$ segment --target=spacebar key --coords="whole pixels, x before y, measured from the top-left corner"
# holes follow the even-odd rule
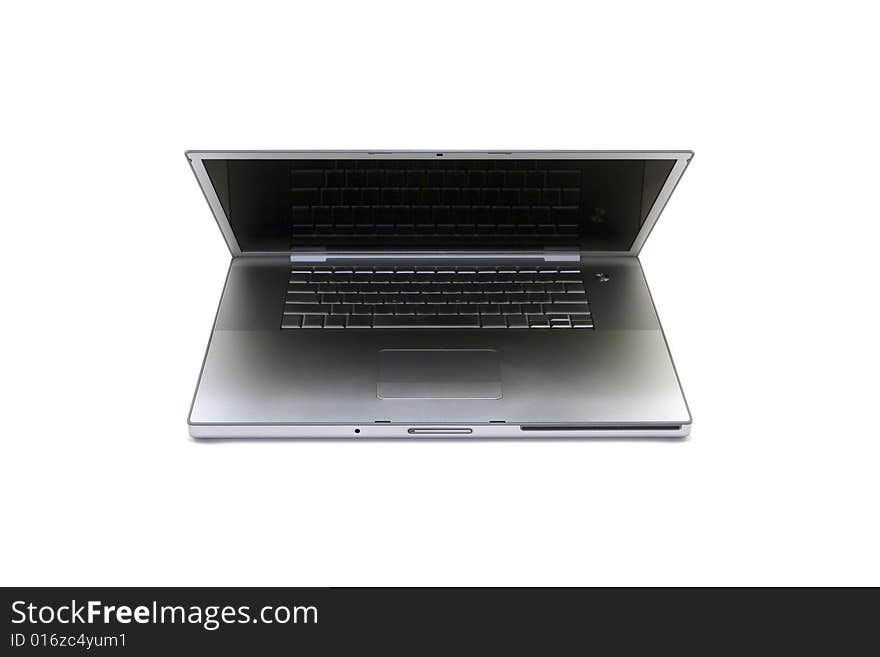
[[[375,316],[374,328],[480,328],[478,315],[466,315],[456,316],[445,315],[441,316]]]

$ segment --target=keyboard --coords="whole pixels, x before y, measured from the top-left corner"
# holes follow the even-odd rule
[[[401,266],[377,267],[313,266],[291,269],[281,324],[281,329],[367,329],[414,328],[437,329],[593,329],[594,325],[584,285],[582,272],[577,268],[545,266],[534,267],[492,266],[468,267]]]

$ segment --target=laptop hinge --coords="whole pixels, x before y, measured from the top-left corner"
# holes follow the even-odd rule
[[[546,262],[578,262],[581,254],[577,248],[563,247],[548,247],[532,250],[407,250],[403,249],[371,250],[367,249],[353,250],[329,250],[323,247],[296,248],[291,252],[290,261],[294,263],[317,263],[326,262],[330,259],[361,260],[391,259],[441,260],[484,259],[488,260],[531,259],[542,260]]]

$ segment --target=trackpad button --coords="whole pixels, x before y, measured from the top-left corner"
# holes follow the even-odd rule
[[[377,394],[380,399],[500,399],[502,394],[498,353],[490,349],[432,349],[426,350],[386,349],[379,352]]]

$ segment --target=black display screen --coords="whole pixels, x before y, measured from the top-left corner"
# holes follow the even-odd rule
[[[242,251],[288,251],[297,247],[368,248],[526,248],[570,246],[592,251],[624,251],[630,248],[674,166],[675,159],[437,159],[207,159],[203,162]]]

